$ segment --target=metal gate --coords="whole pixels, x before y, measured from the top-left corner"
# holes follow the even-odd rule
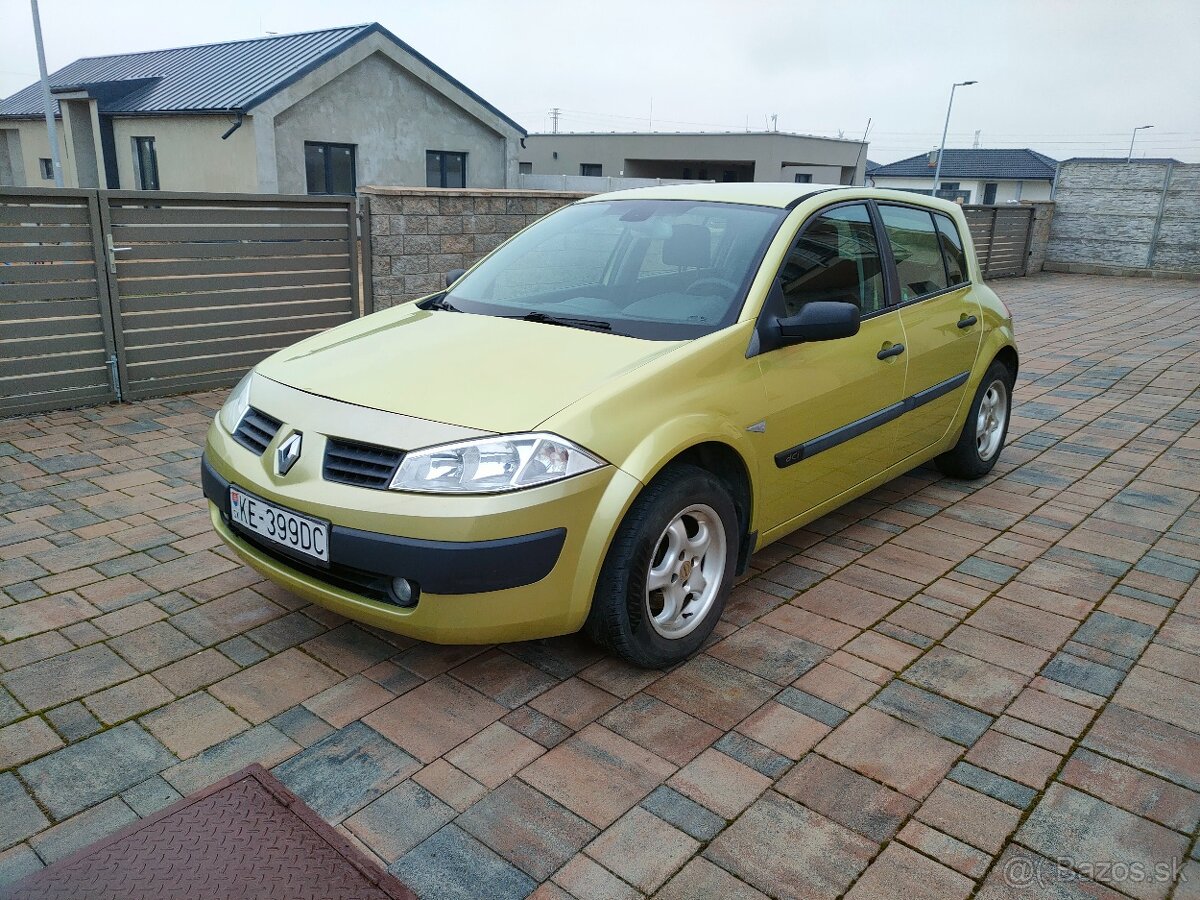
[[[0,416],[33,411],[107,402],[117,399],[115,372],[116,349],[109,296],[105,274],[97,268],[95,247],[101,242],[97,191],[29,188],[0,190]]]
[[[1034,211],[1030,205],[1005,205],[965,206],[964,210],[984,277],[988,279],[1012,276],[1025,275],[1031,239]]]
[[[354,198],[265,195],[4,188],[0,192],[0,415],[170,394],[231,384],[266,355],[358,315],[357,226]]]

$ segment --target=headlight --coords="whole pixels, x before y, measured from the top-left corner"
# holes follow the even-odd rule
[[[233,390],[220,410],[218,415],[220,423],[229,433],[233,433],[249,408],[250,387],[254,374],[252,370],[246,374]]]
[[[560,480],[601,467],[605,462],[563,438],[546,432],[475,439],[413,451],[406,454],[390,484],[392,490],[446,493],[485,493],[509,491]]]

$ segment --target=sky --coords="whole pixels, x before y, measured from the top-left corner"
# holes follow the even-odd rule
[[[52,71],[80,57],[163,48],[378,21],[533,132],[550,130],[549,109],[558,107],[561,131],[673,131],[766,130],[772,114],[780,131],[861,138],[869,126],[870,159],[886,162],[926,152],[939,144],[951,84],[976,79],[956,93],[947,147],[985,147],[1031,147],[1054,157],[1126,155],[1134,126],[1154,125],[1138,134],[1135,156],[1167,156],[1200,163],[1200,0],[784,0],[685,0],[609,0],[603,3],[574,0],[406,0],[201,0],[40,0],[48,67]],[[0,96],[6,96],[38,79],[29,0],[0,0]]]

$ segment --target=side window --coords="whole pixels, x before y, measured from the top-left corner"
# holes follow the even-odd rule
[[[929,211],[905,207],[881,205],[879,209],[894,255],[901,293],[901,302],[906,302],[948,287],[946,272],[932,215]]]
[[[956,285],[965,283],[969,281],[969,272],[966,255],[961,237],[957,227],[950,217],[935,212],[934,217],[938,233],[939,240],[948,275],[950,285]]]
[[[886,305],[884,282],[878,246],[867,208],[861,203],[829,209],[808,222],[787,256],[781,276],[787,316],[795,315],[804,304],[815,301],[833,301],[852,302],[859,306],[861,316],[876,312]]]

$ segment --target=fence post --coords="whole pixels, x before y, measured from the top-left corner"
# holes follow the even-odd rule
[[[985,278],[990,274],[991,268],[991,262],[996,239],[996,230],[999,206],[993,206],[992,211],[992,217],[988,245],[987,255],[984,267],[984,274]]]
[[[115,272],[115,262],[110,266],[109,248],[112,244],[109,203],[110,198],[107,190],[88,191],[89,216],[92,223],[92,234],[98,286],[102,289],[101,304],[101,317],[107,337],[111,337],[113,352],[106,362],[110,372],[114,391],[118,402],[123,401],[129,382],[117,276]]]
[[[1168,161],[1161,191],[1160,200],[1154,225],[1152,231],[1147,255],[1146,268],[1151,270],[1155,259],[1158,239],[1165,211],[1165,207],[1173,170],[1173,161]]]
[[[348,202],[348,216],[350,245],[350,270],[352,301],[352,309],[357,316],[363,316],[372,311],[368,305],[368,298],[371,294],[372,269],[370,255],[370,215],[369,196],[363,195],[352,199]],[[363,212],[358,214],[358,204],[361,200]]]

